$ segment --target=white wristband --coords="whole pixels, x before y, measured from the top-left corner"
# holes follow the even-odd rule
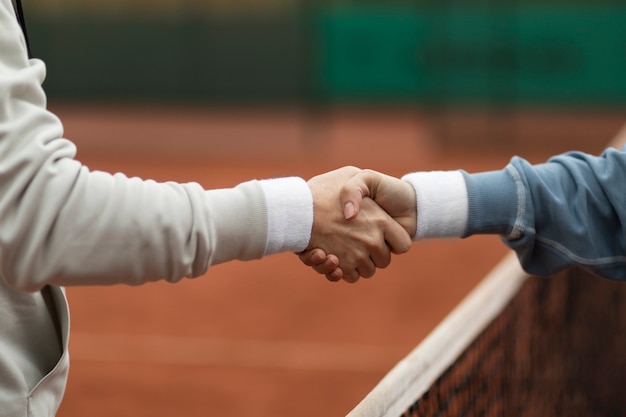
[[[461,237],[465,231],[468,218],[468,196],[465,181],[460,171],[436,171],[432,172],[422,172],[407,174],[402,179],[412,184],[416,191],[417,217],[417,228],[414,240],[429,238]]]
[[[293,177],[259,181],[266,197],[268,217],[268,237],[265,255],[269,255],[282,252],[299,252],[307,248],[310,239],[313,222],[313,200],[309,185],[301,178]]]

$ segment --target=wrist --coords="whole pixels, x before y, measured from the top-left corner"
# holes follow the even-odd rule
[[[313,222],[313,200],[311,190],[303,179],[296,177],[283,178],[259,181],[264,192],[266,200],[268,216],[268,223],[267,227],[268,233],[265,255],[283,252],[300,252],[306,248],[310,239]]]
[[[459,237],[463,235],[467,226],[468,214],[468,195],[464,177],[460,171],[438,171],[434,172],[421,172],[405,175],[402,179],[412,185],[415,191],[416,205],[416,232],[413,239]]]

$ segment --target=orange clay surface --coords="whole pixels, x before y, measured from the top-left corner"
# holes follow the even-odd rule
[[[508,251],[495,235],[463,239],[417,242],[407,255],[395,257],[390,267],[357,284],[331,283],[304,266],[290,253],[250,262],[234,262],[214,267],[203,277],[174,284],[157,283],[136,287],[67,288],[72,311],[71,368],[68,387],[58,417],[263,416],[343,416],[364,397],[389,369],[422,340]],[[539,163],[552,153],[576,148],[596,152],[614,135],[624,120],[613,115],[587,118],[566,114],[435,115],[402,109],[325,111],[315,114],[284,110],[257,110],[194,108],[67,106],[52,110],[64,120],[66,136],[78,144],[78,158],[90,168],[161,181],[198,182],[207,188],[228,187],[249,179],[293,175],[306,178],[345,165],[376,169],[398,177],[410,171],[461,168],[471,171],[502,168],[514,153]]]

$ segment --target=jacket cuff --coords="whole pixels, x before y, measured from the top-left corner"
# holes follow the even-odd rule
[[[265,255],[269,255],[284,252],[299,252],[304,250],[308,245],[313,224],[313,201],[312,194],[308,185],[302,178],[294,177],[283,178],[259,181],[265,195],[268,215],[268,237]]]
[[[417,227],[414,240],[430,238],[461,237],[465,232],[468,216],[468,198],[467,189],[463,175],[460,171],[436,171],[432,172],[422,172],[407,174],[402,179],[410,183],[415,188],[416,194],[417,220]]]
[[[524,219],[525,203],[525,191],[519,175],[509,166],[504,170],[479,173],[473,174],[463,173],[467,185],[469,206],[468,211],[468,224],[464,236],[469,236],[475,234],[498,234],[510,239],[519,237]]]

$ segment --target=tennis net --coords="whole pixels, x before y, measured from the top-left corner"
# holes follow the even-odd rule
[[[516,258],[512,255],[505,258],[421,344],[391,370],[369,394],[349,413],[348,417],[495,416],[519,416],[546,417],[573,415],[622,416],[626,410],[626,284],[593,276],[580,269],[572,269],[549,278],[528,276],[520,268]]]

